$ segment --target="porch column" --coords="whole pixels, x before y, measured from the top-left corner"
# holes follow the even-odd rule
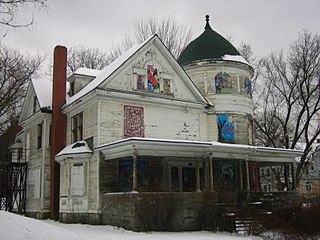
[[[250,178],[249,165],[249,161],[247,160],[245,161],[246,171],[247,185],[247,189],[245,190],[250,191]]]
[[[199,192],[201,191],[200,184],[200,160],[198,159],[196,159],[196,191]]]
[[[284,167],[284,171],[285,185],[288,191],[289,189],[289,167],[290,165],[285,164]]]
[[[214,190],[213,179],[213,163],[212,154],[210,151],[209,160],[209,182],[210,190],[214,191],[212,190]]]
[[[133,182],[132,180],[133,184],[133,191],[136,191],[137,189],[137,184],[138,186],[137,181],[137,157],[136,150],[134,150],[133,159],[133,165],[132,174],[133,180],[132,178]]]
[[[289,164],[291,165],[291,169],[292,181],[292,190],[296,190],[296,182],[294,170],[294,163]]]

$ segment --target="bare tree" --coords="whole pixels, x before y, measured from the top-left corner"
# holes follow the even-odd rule
[[[102,51],[97,48],[86,48],[79,46],[75,46],[70,48],[68,52],[68,74],[70,74],[77,70],[79,68],[83,67],[93,69],[97,69],[99,70],[107,66],[111,61],[108,57],[108,55]]]
[[[39,68],[43,58],[37,57],[26,57],[22,55],[17,51],[6,47],[0,44],[0,135],[4,132],[10,123],[14,121],[19,117],[23,100],[25,96],[26,90],[26,84],[31,77],[36,76],[37,71]]]
[[[32,16],[30,20],[29,20],[25,23],[21,23],[17,22],[17,17],[19,10],[23,7],[27,7],[30,5],[32,5],[36,7],[46,7],[46,1],[48,0],[0,0],[0,24],[10,27],[16,28],[19,27],[26,27],[32,25],[34,21],[34,16]]]
[[[161,38],[165,45],[172,54],[177,57],[189,42],[192,36],[192,29],[186,26],[178,24],[173,18],[167,18],[160,20],[153,17],[146,19],[141,19],[134,22],[134,38],[127,35],[117,44],[112,47],[107,54],[97,48],[93,49],[92,48],[76,47],[71,48],[68,54],[68,70],[69,74],[73,72],[80,67],[83,67],[97,69],[101,69],[105,67],[120,56],[124,52],[130,48],[135,44],[141,43],[156,33]]]
[[[256,140],[260,145],[290,149],[301,148],[304,152],[298,165],[296,172],[296,179],[298,182],[302,174],[303,165],[308,161],[308,157],[313,145],[320,133],[320,36],[304,30],[299,36],[297,40],[292,43],[286,59],[282,52],[272,54],[261,61],[261,66],[263,82],[259,87],[259,92],[256,92],[255,121],[256,129]]]
[[[193,32],[191,28],[186,26],[187,25],[178,24],[174,19],[170,17],[162,19],[158,19],[154,17],[151,17],[146,20],[142,18],[134,23],[135,33],[135,37],[137,42],[142,42],[154,34],[158,34],[158,35],[170,52],[177,58],[190,41],[192,36]]]

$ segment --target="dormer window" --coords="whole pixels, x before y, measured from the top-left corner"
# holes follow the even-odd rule
[[[70,84],[70,91],[69,92],[70,96],[73,96],[75,93],[75,84],[76,83],[72,82]]]

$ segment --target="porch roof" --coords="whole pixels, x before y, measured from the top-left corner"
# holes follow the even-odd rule
[[[79,141],[67,146],[58,153],[55,157],[55,161],[59,162],[59,163],[68,158],[87,158],[91,156],[93,152],[92,151],[88,145],[86,141]]]
[[[167,157],[190,158],[201,158],[206,159],[210,157],[215,158],[220,158],[232,160],[233,159],[242,159],[250,161],[263,162],[288,163],[295,162],[295,158],[302,156],[302,151],[285,149],[273,148],[236,144],[231,144],[215,142],[196,141],[168,139],[142,138],[133,137],[129,138],[123,139],[96,147],[95,150],[102,152],[105,160],[120,158],[136,155],[137,156],[152,156]]]

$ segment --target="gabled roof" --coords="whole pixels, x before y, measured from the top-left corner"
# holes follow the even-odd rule
[[[34,89],[40,108],[41,109],[52,109],[52,81],[50,80],[45,79],[37,80],[32,79],[31,82],[32,85]]]
[[[100,69],[100,74],[97,75],[95,79],[94,79],[86,86],[74,95],[68,99],[66,105],[68,105],[74,102],[96,88],[113,73],[137,51],[147,42],[151,40],[154,37],[152,37],[140,44],[135,45],[130,49],[119,57],[105,68],[101,70]]]
[[[145,41],[140,44],[135,45],[130,49],[110,64],[105,68],[101,70],[99,74],[82,89],[74,95],[67,100],[65,107],[71,104],[86,95],[90,92],[97,88],[103,83],[104,83],[120,68],[128,61],[140,50],[147,47],[151,42],[157,42],[159,47],[162,48],[163,52],[166,54],[166,58],[178,69],[179,73],[182,74],[185,79],[188,79],[189,86],[192,90],[198,97],[202,101],[208,104],[207,100],[205,98],[202,94],[197,88],[193,82],[178,63],[176,60],[165,46],[158,36],[156,34],[151,37]]]
[[[56,161],[59,162],[60,162],[68,157],[78,157],[76,158],[85,157],[89,157],[93,153],[86,141],[79,141],[77,142],[76,142],[67,146],[58,153],[55,157]]]

